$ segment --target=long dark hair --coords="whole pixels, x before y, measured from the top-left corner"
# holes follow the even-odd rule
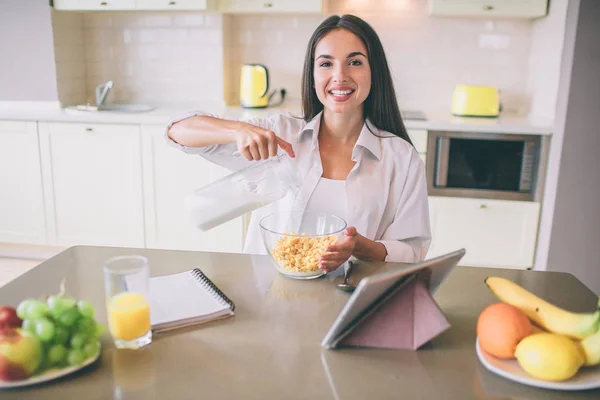
[[[372,83],[370,92],[364,103],[364,116],[370,120],[378,129],[387,131],[403,139],[412,144],[402,120],[396,97],[392,79],[383,47],[379,38],[375,31],[367,22],[353,15],[345,15],[341,16],[331,16],[326,19],[317,27],[309,41],[304,63],[302,81],[302,99],[303,119],[308,122],[323,110],[324,106],[319,100],[314,89],[314,66],[315,50],[318,43],[326,34],[335,29],[346,29],[360,38],[366,48],[372,76]]]

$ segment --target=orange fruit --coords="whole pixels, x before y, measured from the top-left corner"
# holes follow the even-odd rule
[[[515,358],[515,352],[517,344],[524,338],[532,333],[532,324],[526,314],[516,307],[505,303],[496,303],[486,307],[479,316],[477,323],[477,334],[481,348],[490,354],[499,358],[507,359],[511,359]]]

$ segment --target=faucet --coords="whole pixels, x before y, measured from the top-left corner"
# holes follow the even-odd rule
[[[101,84],[97,86],[95,90],[96,102],[96,106],[97,108],[101,108],[103,106],[106,99],[110,91],[113,87],[113,81],[108,81],[105,83]]]

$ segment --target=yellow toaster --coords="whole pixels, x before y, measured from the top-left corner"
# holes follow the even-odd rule
[[[495,87],[482,86],[464,85],[460,84],[455,87],[453,94],[452,109],[452,114],[456,116],[469,117],[498,117],[501,108],[499,100],[499,90]]]

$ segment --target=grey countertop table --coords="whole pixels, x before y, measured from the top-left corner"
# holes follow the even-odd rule
[[[0,289],[0,304],[16,304],[22,299],[57,292],[62,278],[68,277],[67,291],[75,297],[88,299],[96,306],[99,320],[106,322],[102,265],[109,257],[122,254],[141,254],[149,257],[151,275],[162,275],[200,267],[236,304],[236,315],[231,318],[156,335],[152,344],[138,351],[116,350],[108,334],[103,337],[103,354],[97,362],[76,373],[52,382],[26,388],[0,391],[0,399],[225,399],[458,399],[600,399],[600,390],[573,392],[548,391],[514,383],[487,371],[479,362],[475,353],[475,328],[478,315],[485,306],[496,301],[484,284],[485,277],[492,275],[507,277],[557,305],[576,311],[586,312],[594,309],[598,298],[570,274],[482,268],[457,267],[437,292],[435,298],[453,326],[419,351],[366,349],[323,350],[319,344],[348,298],[348,294],[336,290],[334,284],[342,280],[342,271],[337,271],[323,278],[310,281],[293,280],[279,275],[265,256],[142,249],[79,246],[70,248],[39,265]],[[391,263],[358,264],[351,280],[380,271],[404,266]]]

